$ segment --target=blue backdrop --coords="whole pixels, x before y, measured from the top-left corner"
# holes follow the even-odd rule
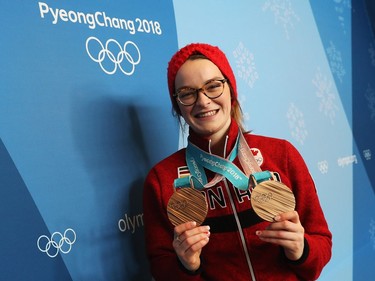
[[[288,139],[297,147],[304,157],[315,180],[323,208],[333,235],[333,257],[318,280],[372,280],[375,272],[375,166],[372,154],[375,149],[375,43],[369,1],[359,0],[301,1],[297,0],[207,1],[87,1],[47,0],[43,1],[2,1],[0,12],[0,62],[2,66],[0,74],[0,210],[3,218],[0,236],[0,279],[5,280],[151,280],[144,248],[142,199],[142,186],[145,175],[155,163],[186,144],[186,134],[179,131],[177,121],[172,117],[166,78],[166,66],[172,54],[187,43],[200,41],[218,45],[225,51],[237,77],[239,95],[248,128],[256,133]]]
[[[3,1],[0,8],[1,60],[0,106],[1,170],[1,208],[4,221],[1,228],[1,258],[0,275],[2,280],[70,280],[150,280],[144,251],[142,209],[141,197],[144,177],[148,169],[159,160],[175,150],[178,144],[178,125],[170,116],[170,108],[165,75],[166,62],[177,48],[176,32],[172,2],[135,1],[26,1]]]

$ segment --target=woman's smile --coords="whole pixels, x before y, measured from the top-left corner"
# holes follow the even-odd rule
[[[199,113],[194,116],[197,118],[202,118],[209,117],[213,116],[217,114],[219,110],[211,110],[211,111]]]

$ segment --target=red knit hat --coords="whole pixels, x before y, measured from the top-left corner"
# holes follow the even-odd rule
[[[232,89],[232,98],[237,100],[237,94],[236,81],[231,67],[225,55],[218,47],[207,44],[199,43],[192,43],[182,48],[174,54],[170,61],[168,65],[168,72],[167,70],[169,92],[173,107],[177,112],[179,112],[176,100],[173,96],[175,93],[175,81],[176,75],[181,66],[185,63],[190,56],[196,54],[201,54],[208,58],[212,62],[218,67],[224,76],[228,81]]]

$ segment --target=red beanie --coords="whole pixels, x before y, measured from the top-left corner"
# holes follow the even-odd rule
[[[168,79],[168,84],[170,96],[174,109],[179,112],[176,100],[173,96],[175,93],[175,81],[176,75],[181,66],[185,63],[190,56],[196,54],[201,54],[208,58],[212,62],[218,67],[231,86],[232,90],[232,98],[237,100],[237,93],[236,82],[235,77],[228,61],[225,55],[218,47],[207,44],[199,43],[192,43],[182,48],[174,54],[170,61],[168,65],[168,69],[167,73]]]

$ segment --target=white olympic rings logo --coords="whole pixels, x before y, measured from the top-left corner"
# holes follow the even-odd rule
[[[57,256],[59,252],[66,254],[71,251],[72,247],[76,240],[76,234],[74,230],[70,228],[65,230],[64,235],[59,232],[54,232],[49,239],[47,235],[42,235],[38,238],[37,243],[38,248],[41,252],[45,252],[51,259]]]
[[[92,36],[86,40],[86,51],[89,56],[93,61],[98,63],[104,72],[110,75],[114,74],[117,70],[118,67],[124,74],[129,76],[133,74],[135,70],[135,66],[139,64],[141,60],[141,55],[139,49],[135,43],[131,41],[126,41],[122,47],[116,40],[112,39],[107,40],[104,47],[102,42],[97,38]],[[127,49],[130,44],[135,48],[137,55],[137,61],[132,56],[127,50]],[[96,52],[89,45],[93,40],[99,44],[99,50],[100,51]],[[129,71],[124,70],[125,65],[123,63],[125,58],[130,65],[131,63],[131,67]],[[113,69],[107,69],[109,68],[113,68],[107,65],[114,63]],[[115,51],[118,47],[117,54],[115,56]],[[109,61],[105,59],[108,57]],[[95,56],[93,53],[95,52]]]

